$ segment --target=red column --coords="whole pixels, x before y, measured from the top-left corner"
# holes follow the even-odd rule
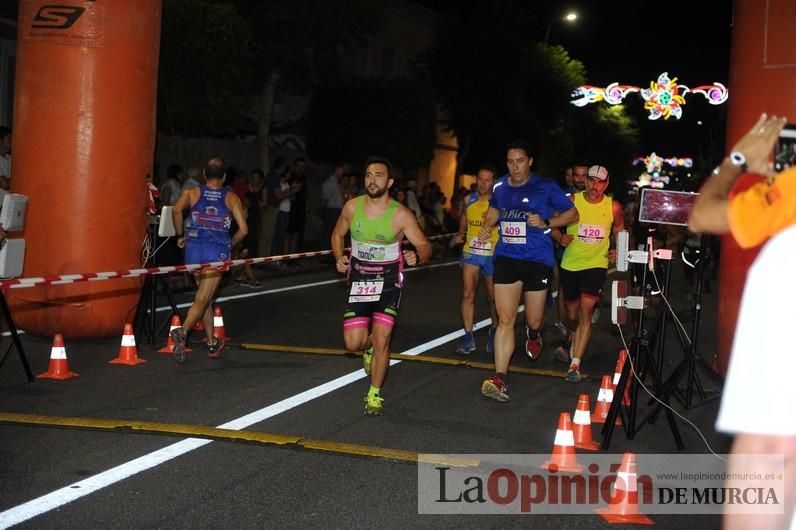
[[[748,131],[762,112],[787,116],[792,124],[796,121],[796,41],[793,36],[796,25],[796,3],[792,0],[736,0],[734,7],[729,87],[727,152]],[[726,372],[733,339],[736,321],[747,270],[760,249],[741,250],[730,235],[722,240],[718,341],[719,367],[722,373]],[[749,186],[754,180],[747,178],[737,184],[735,191]]]
[[[145,176],[152,171],[155,133],[156,94],[162,0],[20,0],[19,16],[11,190],[30,196],[24,235],[27,245],[24,276],[33,276],[139,268],[141,246],[146,230]],[[116,280],[8,291],[13,313],[21,329],[48,336],[57,331],[69,337],[89,337],[118,334],[135,309],[141,281]]]

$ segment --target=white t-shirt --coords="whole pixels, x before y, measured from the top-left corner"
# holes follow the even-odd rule
[[[291,210],[291,197],[286,198],[281,200],[279,207],[279,211],[282,212],[289,213]],[[285,192],[290,191],[291,187],[290,184],[284,181],[280,181],[280,191]]]
[[[10,179],[11,175],[10,171],[11,163],[11,158],[10,154],[5,156],[0,156],[0,176],[4,176]]]
[[[794,323],[793,303],[796,298],[796,284],[793,280],[793,263],[796,258],[796,226],[782,231],[767,242],[748,271],[740,308],[729,366],[716,428],[723,432],[777,435],[796,435],[796,417],[792,395],[793,375],[796,370],[796,352],[789,336]]]

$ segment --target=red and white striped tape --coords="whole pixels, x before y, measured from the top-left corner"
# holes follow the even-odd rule
[[[291,260],[310,257],[316,257],[333,254],[331,250],[296,253],[277,256],[261,257],[240,259],[222,262],[215,262],[200,264],[170,266],[90,273],[58,275],[0,280],[0,290],[67,284],[89,281],[102,281],[117,278],[136,278],[151,275],[159,275],[180,272],[188,272],[204,270],[222,269],[247,264],[256,264]],[[454,236],[455,232],[429,237],[429,241]]]

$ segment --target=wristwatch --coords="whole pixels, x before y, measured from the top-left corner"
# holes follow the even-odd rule
[[[729,154],[728,158],[732,164],[741,169],[744,173],[748,171],[747,161],[745,155],[740,152],[736,151]]]
[[[548,219],[544,219],[544,222],[545,226],[549,228],[551,226],[550,224],[550,220]]]

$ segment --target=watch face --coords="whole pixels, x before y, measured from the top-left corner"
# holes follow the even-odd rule
[[[742,166],[746,164],[746,160],[745,156],[741,153],[737,152],[734,152],[729,155],[730,162],[731,161],[734,165],[738,166]]]

